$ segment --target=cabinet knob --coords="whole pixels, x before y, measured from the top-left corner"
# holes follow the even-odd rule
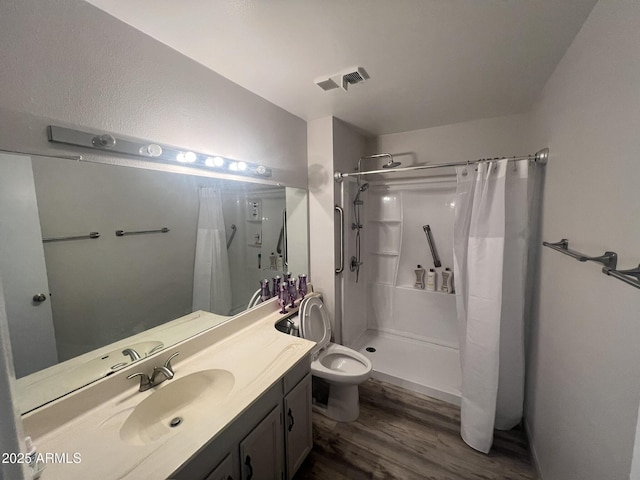
[[[43,293],[37,293],[39,294],[35,294],[32,298],[33,302],[40,303],[46,301],[46,295]]]

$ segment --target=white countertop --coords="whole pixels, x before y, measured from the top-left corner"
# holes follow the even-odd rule
[[[166,478],[242,413],[300,360],[308,355],[315,343],[279,332],[273,327],[282,317],[277,311],[275,302],[267,302],[252,310],[244,313],[225,323],[120,371],[113,375],[24,416],[23,420],[25,435],[31,435],[39,453],[51,453],[67,463],[48,463],[41,478],[45,480],[59,479],[63,480],[92,478],[117,479]],[[154,442],[144,445],[131,445],[120,438],[120,428],[135,406],[150,395],[186,375],[206,369],[226,369],[234,375],[235,383],[227,397],[212,408],[205,421],[184,425]],[[148,373],[176,351],[181,353],[173,362],[175,378],[145,392],[138,392],[139,382],[135,379],[127,380],[126,375],[139,371]],[[79,454],[81,461],[74,464],[74,454]]]

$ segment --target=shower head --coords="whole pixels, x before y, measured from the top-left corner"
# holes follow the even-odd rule
[[[369,187],[369,183],[364,183],[358,187],[358,191],[355,197],[354,201],[354,205],[362,205],[363,203],[359,198],[361,193],[368,189]]]
[[[401,162],[395,161],[391,159],[386,164],[381,167],[385,169],[395,168],[401,165]]]

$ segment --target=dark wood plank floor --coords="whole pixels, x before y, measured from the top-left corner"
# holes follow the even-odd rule
[[[478,452],[465,445],[459,434],[460,411],[458,407],[379,381],[371,379],[360,386],[361,417],[355,422],[347,423],[335,422],[317,413],[313,413],[314,447],[295,477],[296,480],[309,479],[319,480],[400,479],[474,480],[487,479],[512,480],[519,479],[537,479],[524,430],[517,428],[508,432],[496,431],[492,451],[487,455]]]

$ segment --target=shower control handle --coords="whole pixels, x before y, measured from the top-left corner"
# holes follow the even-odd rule
[[[358,262],[358,259],[354,256],[352,256],[350,260],[350,271],[352,272],[356,270],[357,268],[363,264],[363,262]]]

